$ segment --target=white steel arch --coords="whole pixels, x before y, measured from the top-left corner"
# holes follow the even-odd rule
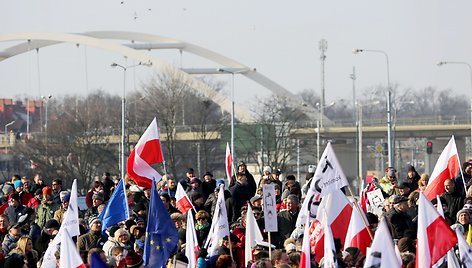
[[[130,58],[143,62],[151,62],[154,67],[169,68],[181,73],[182,71],[141,50],[162,49],[177,49],[200,56],[229,68],[243,68],[249,70],[239,74],[243,75],[268,89],[274,93],[287,99],[291,105],[305,110],[304,112],[312,118],[316,120],[317,114],[314,110],[302,106],[302,100],[275,82],[251,68],[222,55],[199,46],[175,39],[160,36],[141,33],[117,31],[96,31],[76,34],[40,32],[0,34],[0,42],[20,40],[28,40],[26,42],[10,47],[0,52],[0,61],[32,50],[65,42],[86,45],[115,52],[124,56]],[[224,110],[230,112],[231,100],[222,94],[213,90],[207,85],[199,80],[195,79],[183,72],[186,77],[194,81],[195,89],[214,101]],[[252,116],[236,105],[235,108],[235,115],[239,120],[244,122],[253,121]],[[112,42],[106,39],[123,40],[132,41],[132,44],[123,45]]]

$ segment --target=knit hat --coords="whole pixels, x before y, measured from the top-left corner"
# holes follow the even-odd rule
[[[203,195],[199,192],[194,192],[191,194],[191,198],[192,202],[200,198],[203,198]]]
[[[355,247],[349,247],[344,250],[349,253],[353,260],[356,260],[361,252],[360,252],[359,248]]]
[[[99,218],[94,216],[94,217],[89,218],[88,223],[90,228],[92,225],[92,224],[96,222],[96,221],[100,221],[101,222]]]
[[[104,201],[104,194],[101,192],[96,192],[98,193],[94,193],[92,197],[92,200],[98,199],[99,200]]]
[[[466,215],[470,216],[469,211],[466,209],[462,209],[458,211],[456,215],[456,219],[459,219],[459,216],[462,214],[468,214]]]
[[[265,166],[263,170],[263,172],[267,172],[266,171],[270,173],[272,172],[272,170],[270,166]]]
[[[115,232],[121,228],[117,225],[113,225],[107,229],[107,231],[109,235],[109,237],[114,237]]]
[[[15,190],[20,187],[23,187],[23,182],[22,184],[21,180],[16,180],[14,183],[14,188]]]
[[[219,185],[221,184],[225,185],[225,183],[224,179],[218,179],[216,182],[216,186],[215,191],[217,187],[218,189],[219,191]]]
[[[52,189],[48,186],[44,187],[42,190],[43,196],[48,195],[52,195]]]
[[[60,225],[58,221],[54,219],[50,219],[45,223],[44,228],[48,229],[51,228],[59,229],[60,227]]]
[[[133,206],[133,211],[137,212],[136,213],[140,211],[147,211],[147,210],[146,206],[142,203],[138,203]]]

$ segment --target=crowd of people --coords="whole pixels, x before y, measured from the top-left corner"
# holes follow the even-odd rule
[[[303,237],[303,228],[295,227],[307,186],[302,188],[295,176],[265,166],[260,180],[256,181],[244,162],[239,162],[232,180],[215,179],[211,172],[206,172],[200,179],[192,168],[188,169],[184,178],[178,179],[168,174],[157,185],[160,197],[179,233],[178,251],[170,258],[168,265],[175,267],[190,262],[184,252],[186,241],[186,217],[176,207],[176,187],[180,184],[193,204],[194,223],[198,244],[198,267],[280,267],[287,268],[300,266],[301,252]],[[31,182],[29,178],[13,175],[10,180],[0,185],[3,212],[0,216],[0,238],[3,242],[0,252],[0,267],[40,267],[42,258],[50,242],[58,232],[69,205],[71,193],[65,190],[61,180],[53,179],[48,186],[38,173]],[[102,223],[99,217],[119,180],[106,173],[101,177],[95,179],[85,197],[87,209],[80,212],[80,235],[74,238],[79,252],[86,266],[90,266],[91,255],[96,252],[109,267],[143,267],[143,254],[145,243],[147,219],[151,189],[139,187],[130,180],[126,180],[126,190],[130,212],[130,219],[107,228],[106,233],[102,233]],[[393,238],[401,253],[403,263],[406,268],[414,266],[417,220],[417,202],[420,191],[424,190],[428,182],[428,174],[419,175],[413,166],[407,166],[407,176],[402,181],[397,178],[398,172],[390,167],[385,170],[385,176],[379,179],[375,178],[366,185],[364,192],[380,189],[385,199],[382,216],[386,218]],[[441,198],[445,218],[451,226],[467,236],[472,210],[472,161],[467,161],[462,168],[463,177],[446,180]],[[224,196],[230,230],[230,236],[220,241],[218,255],[209,258],[205,247],[218,199],[220,194]],[[271,233],[271,244],[267,243],[269,235],[265,232],[262,190],[264,184],[274,184],[275,189],[278,232]],[[264,238],[252,248],[253,260],[246,265],[244,253],[248,205]],[[365,257],[359,248],[351,247],[344,249],[339,238],[335,238],[336,254],[339,267],[362,267]],[[380,217],[368,211],[367,216],[369,227],[374,234]],[[320,266],[312,257],[312,267]],[[314,173],[307,173],[307,184]],[[58,265],[61,254],[57,251],[56,256]],[[269,259],[269,246],[272,254]]]

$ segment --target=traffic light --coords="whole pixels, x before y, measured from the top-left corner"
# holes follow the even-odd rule
[[[426,150],[427,154],[432,154],[433,150],[433,142],[431,141],[427,141],[426,146]]]

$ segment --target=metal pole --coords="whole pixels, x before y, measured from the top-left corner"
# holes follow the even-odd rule
[[[318,117],[317,124],[317,137],[316,142],[317,152],[317,156],[316,160],[318,164],[320,157],[320,120]]]
[[[362,131],[363,133],[363,127],[362,123],[363,119],[363,108],[361,104],[358,104],[359,109],[358,110],[358,124],[359,128],[358,135],[358,175],[360,180],[362,180],[363,176],[363,165],[362,156],[363,150],[362,146],[363,142]]]
[[[127,68],[122,66],[123,70],[123,82],[122,103],[122,116],[121,121],[122,119],[121,132],[121,178],[124,179],[125,177],[125,122],[126,102],[125,98],[126,86],[126,72]]]
[[[26,100],[26,104],[27,120],[26,133],[27,133],[26,137],[28,138],[29,137],[29,133],[30,117],[29,103],[29,99]]]
[[[390,82],[389,59],[388,55],[385,51],[381,50],[374,50],[358,49],[354,49],[352,52],[356,54],[362,52],[367,52],[380,53],[384,55],[386,59],[387,82],[387,110],[386,108],[387,114],[387,136],[388,142],[387,140],[388,146],[388,166],[393,167],[394,163],[394,150],[393,145],[394,143],[392,135],[392,131],[391,108],[392,102],[391,97],[392,91]]]
[[[323,127],[324,108],[325,104],[325,61],[326,57],[325,53],[327,49],[327,42],[324,38],[319,41],[319,48],[321,52],[320,58],[321,62],[321,86],[320,107],[320,118],[321,116],[320,122],[320,126]]]
[[[297,139],[297,181],[301,180],[300,179],[300,141],[301,140]]]
[[[237,164],[236,158],[236,154],[234,148],[234,73],[231,73],[231,80],[232,78],[231,87],[231,153],[233,157],[233,162],[236,162]]]

